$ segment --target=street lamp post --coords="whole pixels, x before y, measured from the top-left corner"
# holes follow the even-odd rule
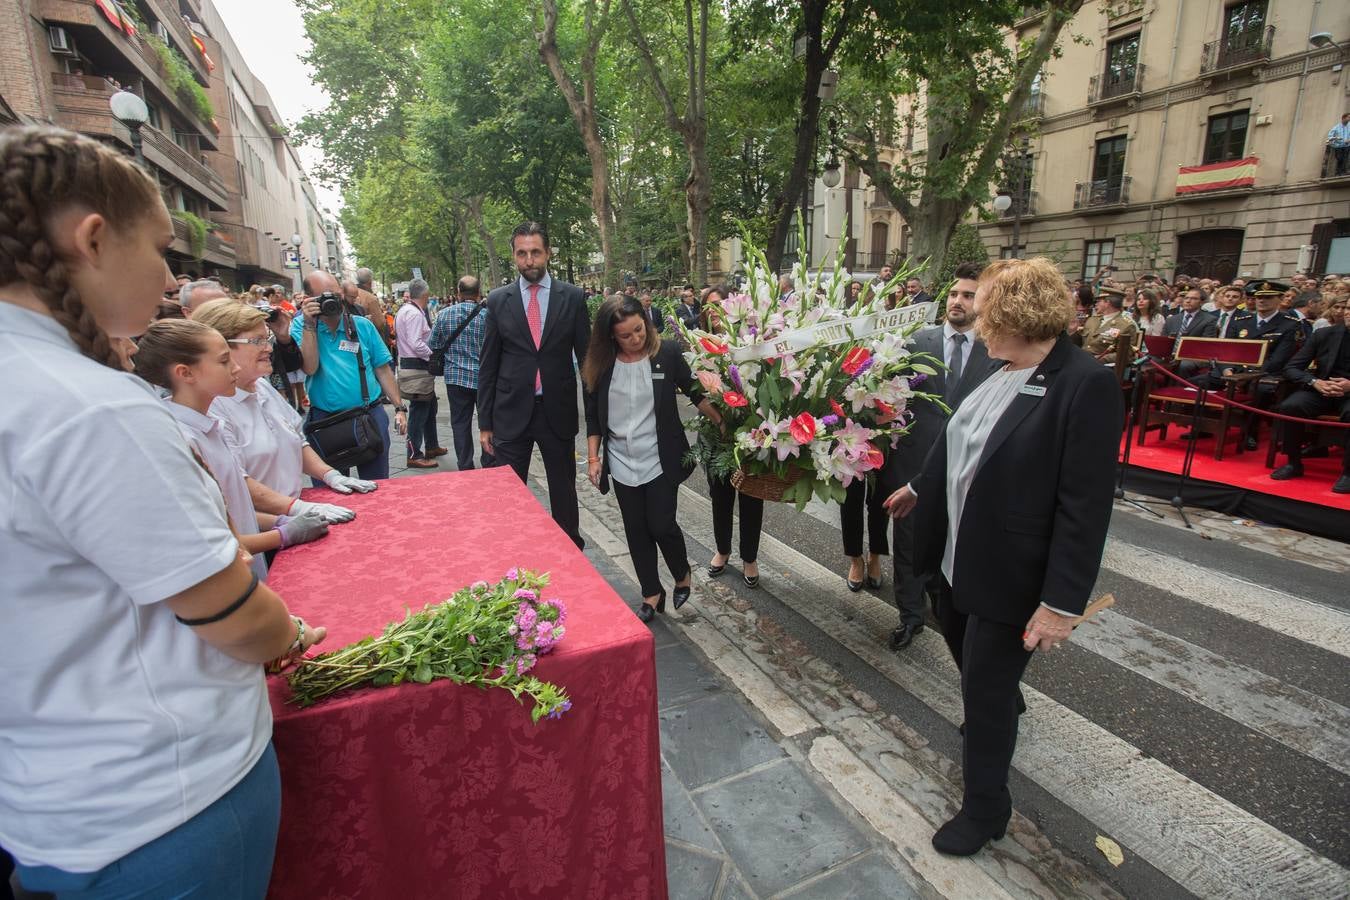
[[[302,291],[303,286],[302,277],[301,252],[302,238],[297,231],[291,235],[291,244],[294,249],[295,257],[295,266],[293,274],[293,291],[298,293]]]
[[[149,120],[149,110],[144,100],[136,94],[125,89],[118,91],[111,96],[109,104],[113,117],[128,128],[134,157],[139,165],[144,166],[145,160],[143,155],[140,129]]]

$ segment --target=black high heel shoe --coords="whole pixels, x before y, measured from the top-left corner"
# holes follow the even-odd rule
[[[980,851],[990,841],[1001,839],[1005,836],[1008,820],[1001,822],[982,822],[968,818],[963,812],[958,812],[956,816],[939,828],[932,838],[932,845],[940,853],[955,856],[971,856]]]
[[[657,604],[654,606],[644,601],[640,606],[637,612],[638,618],[645,623],[650,623],[655,617],[657,613],[664,613],[665,609],[666,594],[663,588],[660,594]]]
[[[710,564],[706,567],[706,571],[709,577],[715,578],[723,574],[726,569],[726,563],[715,566]]]
[[[675,586],[672,591],[673,604],[673,608],[677,610],[681,608],[689,599],[691,594],[692,584],[684,586]]]

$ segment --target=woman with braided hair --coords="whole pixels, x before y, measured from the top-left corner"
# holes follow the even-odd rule
[[[0,415],[0,582],[6,586],[0,621],[0,845],[14,857],[24,889],[67,897],[204,895],[237,898],[262,897],[269,879],[279,818],[279,777],[270,739],[272,726],[262,663],[302,652],[326,634],[289,615],[281,599],[258,580],[227,523],[220,490],[193,457],[168,411],[150,388],[125,370],[124,341],[145,331],[173,278],[164,260],[174,230],[154,180],[114,149],[51,126],[0,129],[0,377],[9,393]]]

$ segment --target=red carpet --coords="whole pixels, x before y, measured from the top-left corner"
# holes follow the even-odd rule
[[[1267,448],[1264,441],[1256,451],[1235,454],[1232,440],[1226,449],[1224,459],[1218,462],[1213,458],[1214,438],[1206,438],[1199,441],[1191,473],[1192,479],[1227,485],[1240,490],[1254,492],[1343,511],[1350,511],[1350,495],[1333,493],[1330,488],[1341,473],[1341,452],[1333,447],[1329,458],[1304,459],[1305,477],[1286,481],[1273,481],[1265,464]],[[1159,440],[1156,432],[1150,432],[1143,447],[1136,444],[1131,448],[1130,465],[1173,474],[1180,473],[1187,443],[1175,437],[1187,429],[1175,427],[1169,430],[1169,440]],[[1285,457],[1278,453],[1275,465],[1283,465]]]

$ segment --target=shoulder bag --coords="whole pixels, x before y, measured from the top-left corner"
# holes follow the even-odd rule
[[[356,356],[360,380],[361,405],[310,423],[305,430],[311,445],[326,463],[336,469],[343,470],[370,462],[385,452],[385,437],[371,411],[362,346],[354,324],[347,318],[349,339],[354,339],[357,344]]]
[[[485,306],[485,301],[479,301],[471,313],[461,322],[451,334],[444,348],[437,350],[433,350],[428,365],[428,372],[434,377],[440,377],[444,375],[445,365],[445,357],[454,342],[463,331]]]

